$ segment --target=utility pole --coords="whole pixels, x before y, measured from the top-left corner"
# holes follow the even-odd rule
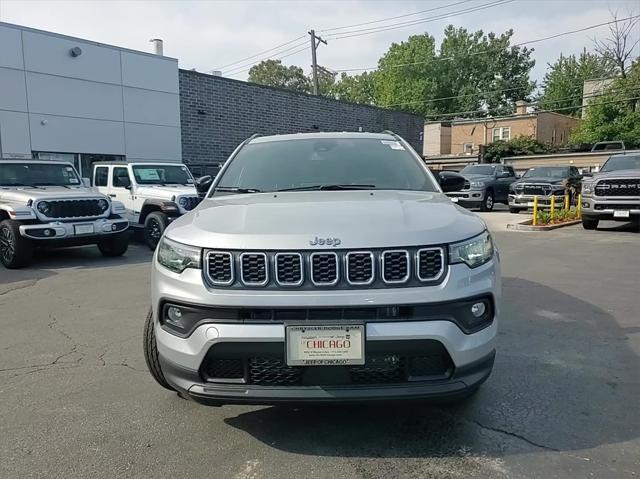
[[[316,35],[313,29],[308,32],[310,36],[311,43],[312,63],[313,90],[313,95],[319,95],[319,89],[318,70],[316,50],[321,43],[327,44],[327,42],[319,36]]]

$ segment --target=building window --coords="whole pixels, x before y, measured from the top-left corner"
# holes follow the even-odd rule
[[[463,153],[466,154],[472,154],[473,152],[473,143],[464,143],[463,146]]]
[[[493,131],[493,141],[496,141],[500,140],[505,141],[509,141],[510,139],[510,127],[502,127],[498,128],[494,128]]]

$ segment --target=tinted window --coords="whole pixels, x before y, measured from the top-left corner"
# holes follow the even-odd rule
[[[142,185],[157,184],[180,184],[187,185],[193,183],[193,180],[185,165],[135,165],[132,169],[137,183]]]
[[[314,189],[334,185],[359,185],[364,188],[379,189],[437,191],[436,186],[417,159],[400,143],[394,140],[384,140],[369,138],[314,138],[310,139],[276,141],[248,144],[242,148],[223,173],[216,188],[239,188],[256,189],[262,191],[273,191],[302,188]]]
[[[460,173],[464,174],[490,175],[489,176],[493,175],[496,168],[496,165],[469,165],[464,168]]]
[[[505,168],[506,172],[508,172],[510,176],[514,177],[515,175],[515,173],[512,167],[508,166],[503,167]]]
[[[106,187],[107,186],[108,178],[108,167],[97,167],[95,171],[94,182],[94,186],[102,186]]]
[[[523,178],[530,177],[537,177],[560,178],[567,178],[569,175],[569,168],[565,167],[534,167],[536,168],[531,168],[524,173]]]
[[[130,184],[129,174],[128,173],[127,168],[121,167],[117,167],[113,169],[113,177],[112,186],[117,187],[124,187]]]
[[[7,163],[3,161],[0,166],[0,186],[79,186],[81,183],[74,168],[71,165],[63,163],[51,163],[47,164],[31,163]]]
[[[640,155],[622,155],[620,156],[611,156],[606,162],[603,166],[600,171],[604,172],[631,169],[640,169]]]

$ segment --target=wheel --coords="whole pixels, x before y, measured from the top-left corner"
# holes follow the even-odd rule
[[[33,254],[33,243],[28,239],[21,236],[19,230],[20,222],[13,220],[3,220],[0,224],[0,261],[7,269],[16,269],[27,266],[31,262]]]
[[[494,196],[493,192],[489,190],[490,191],[487,191],[483,200],[481,203],[480,210],[483,211],[492,211],[494,206]]]
[[[512,207],[510,205],[509,209],[509,212],[514,214],[518,214],[521,210],[521,209],[516,207]]]
[[[152,212],[146,217],[144,225],[144,235],[145,241],[151,250],[155,250],[168,223],[167,215],[161,212]]]
[[[583,216],[582,219],[582,224],[584,229],[589,230],[594,230],[597,228],[599,221],[598,219],[589,218]]]
[[[154,331],[153,316],[152,310],[150,308],[145,323],[143,336],[143,348],[145,360],[150,373],[157,383],[168,390],[175,391],[175,390],[166,380],[159,364],[156,340]]]
[[[118,257],[123,255],[127,251],[129,243],[129,235],[128,230],[124,232],[110,235],[106,239],[101,239],[97,246],[104,257]]]

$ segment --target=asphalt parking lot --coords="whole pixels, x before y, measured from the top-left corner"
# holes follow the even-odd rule
[[[252,479],[296,477],[339,478],[613,478],[640,477],[640,236],[627,225],[605,224],[599,231],[584,231],[579,225],[543,233],[507,232],[503,226],[509,213],[484,213],[503,258],[504,303],[495,372],[474,399],[462,405],[448,407],[419,404],[354,407],[240,407],[207,408],[182,399],[156,385],[147,372],[142,354],[141,334],[148,303],[150,251],[135,243],[125,258],[105,261],[93,247],[41,253],[30,269],[0,273],[0,477],[198,477]]]

